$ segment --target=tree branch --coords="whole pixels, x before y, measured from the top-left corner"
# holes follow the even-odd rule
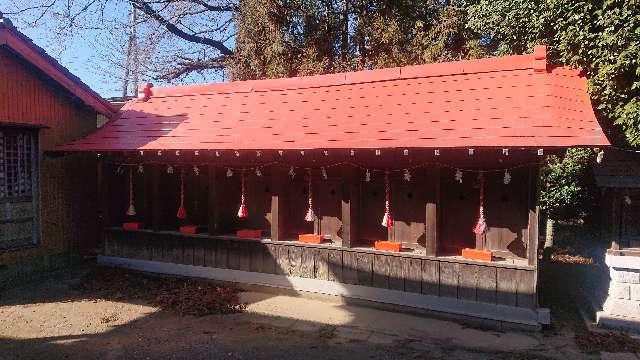
[[[188,1],[199,5],[205,8],[210,11],[219,12],[236,12],[238,9],[237,5],[233,4],[221,5],[211,5],[206,2],[202,0],[186,0]]]
[[[226,56],[232,55],[233,51],[223,44],[223,42],[200,36],[188,33],[179,28],[174,24],[169,21],[156,11],[147,3],[143,0],[130,0],[135,7],[162,25],[171,33],[189,42],[202,44],[210,46],[218,50],[222,54]]]
[[[238,5],[231,3],[224,5],[212,5],[208,3],[203,0],[157,0],[153,1],[147,1],[148,4],[168,4],[178,2],[183,2],[190,3],[202,6],[209,11],[216,12],[236,12],[238,9]]]
[[[221,56],[213,59],[197,60],[180,57],[180,60],[173,62],[171,68],[164,71],[159,71],[159,75],[155,79],[162,80],[174,80],[190,73],[208,70],[225,68],[226,64],[225,63],[227,56]]]

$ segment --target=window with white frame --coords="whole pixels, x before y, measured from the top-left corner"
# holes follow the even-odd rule
[[[0,126],[0,250],[4,250],[37,243],[39,239],[39,225],[37,219],[38,208],[37,199],[37,134],[36,130]]]

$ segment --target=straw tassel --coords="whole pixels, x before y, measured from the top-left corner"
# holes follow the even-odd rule
[[[315,220],[315,215],[313,210],[312,193],[312,184],[311,171],[309,171],[308,178],[308,206],[309,204],[308,210],[305,216],[305,221],[310,222],[316,221]]]
[[[181,182],[180,201],[180,205],[176,215],[177,218],[183,220],[187,218],[187,213],[184,204],[185,195],[184,180],[184,170],[182,170],[181,173]]]
[[[393,221],[390,209],[390,190],[389,177],[389,173],[388,170],[385,174],[385,213],[382,220],[381,225],[385,227],[389,228],[393,227]]]
[[[131,216],[135,216],[136,214],[136,210],[134,204],[134,199],[133,178],[133,171],[134,170],[130,169],[129,176],[129,206],[127,212],[126,210],[126,215]]]
[[[246,208],[245,200],[245,176],[244,169],[241,175],[241,204],[239,209],[237,215],[240,218],[244,218],[248,217],[248,212]]]
[[[487,226],[484,214],[484,177],[481,173],[479,176],[480,182],[480,195],[479,202],[480,200],[479,212],[479,216],[478,221],[473,231],[477,235],[484,235],[487,230]]]

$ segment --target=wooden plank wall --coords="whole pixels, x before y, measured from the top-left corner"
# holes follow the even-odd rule
[[[0,264],[10,264],[69,251],[91,252],[97,244],[99,237],[98,217],[96,204],[98,196],[96,187],[91,185],[96,183],[96,159],[94,155],[77,154],[63,157],[43,157],[42,153],[62,144],[83,137],[96,129],[96,112],[83,105],[55,83],[44,76],[36,69],[4,47],[0,47],[0,115],[1,121],[30,125],[38,124],[50,127],[39,132],[40,174],[40,218],[41,236],[39,244],[0,253]]]
[[[536,308],[536,271],[531,269],[499,267],[494,264],[482,265],[364,251],[353,249],[337,248],[277,242],[266,242],[202,236],[187,236],[173,233],[131,232],[109,229],[106,233],[105,255],[110,256],[193,265],[317,279],[445,297],[528,308]]]

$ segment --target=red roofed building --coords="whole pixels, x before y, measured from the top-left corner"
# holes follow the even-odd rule
[[[603,145],[608,143],[594,116],[584,77],[576,70],[555,67],[547,69],[544,47],[538,47],[536,54],[515,56],[296,78],[237,82],[148,89],[149,100],[128,102],[115,122],[92,135],[69,145],[65,149],[114,151],[176,149],[207,149],[230,150],[285,149],[443,148],[468,147],[555,147]]]
[[[340,295],[535,327],[548,321],[548,311],[537,308],[538,170],[543,156],[574,146],[597,147],[609,144],[593,113],[584,76],[578,70],[547,66],[545,46],[538,46],[534,54],[307,77],[156,88],[149,84],[141,88],[139,98],[126,103],[117,117],[95,133],[57,148],[60,152],[96,152],[102,160],[102,212],[105,223],[105,249],[101,262],[150,271],[206,277]]]
[[[95,131],[98,113],[112,119],[117,113],[108,103],[21,33],[0,12],[0,287],[10,286],[12,281],[39,271],[46,271],[68,262],[72,255],[96,245],[97,232],[95,207],[89,201],[96,198],[95,181],[95,171],[84,171],[96,167],[95,156],[88,154],[76,154],[62,158],[46,156],[45,152]]]

